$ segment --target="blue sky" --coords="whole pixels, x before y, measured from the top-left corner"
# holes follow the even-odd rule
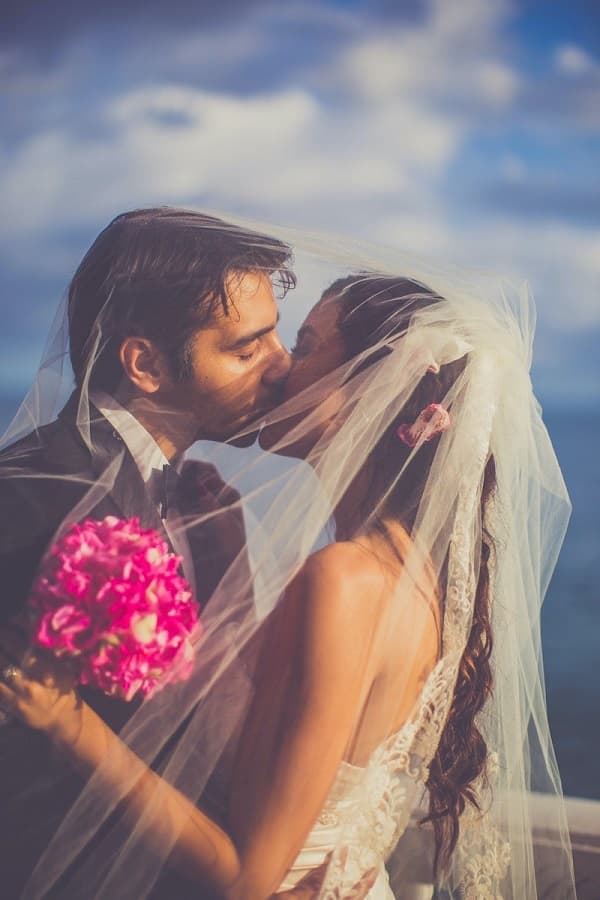
[[[202,2],[187,0],[86,3],[4,2],[0,32],[0,104],[3,126],[0,142],[0,301],[0,393],[19,395],[31,380],[56,305],[80,257],[106,222],[122,209],[157,203],[208,207],[274,222],[340,232],[377,241],[454,264],[492,269],[530,281],[540,313],[533,380],[545,406],[588,406],[600,400],[600,13],[595,2],[517,2],[513,0],[354,0],[350,2]]]

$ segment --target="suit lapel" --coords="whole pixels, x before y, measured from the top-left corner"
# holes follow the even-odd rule
[[[242,511],[235,505],[240,496],[225,484],[215,468],[207,463],[189,462],[184,465],[179,504],[183,524],[192,523],[186,532],[195,573],[197,599],[202,606],[206,603],[234,559],[245,552],[245,532]],[[158,511],[157,504],[144,483],[136,462],[118,433],[96,407],[90,405],[90,447],[86,444],[76,424],[77,399],[74,395],[60,415],[71,429],[93,472],[92,484],[105,480],[106,492],[90,514],[98,519],[110,514],[125,518],[138,517],[142,528],[156,530],[168,544],[171,550],[175,551]],[[222,514],[202,521],[203,516],[218,510]],[[198,524],[192,524],[198,516],[201,520]]]
[[[138,468],[127,448],[122,445],[123,457],[110,494],[112,500],[119,509],[124,518],[139,517],[141,528],[157,530],[168,541],[168,536],[154,500],[143,481]]]
[[[86,444],[76,424],[77,399],[74,394],[60,416],[71,429],[77,442],[85,450],[90,463],[95,484],[104,480],[106,484],[106,492],[95,508],[94,516],[99,517],[110,514],[125,518],[139,517],[141,528],[157,530],[173,549],[156,504],[145,484],[135,461],[124,442],[118,433],[96,407],[90,404],[90,441],[91,447]]]
[[[197,461],[188,461],[184,465],[180,482],[181,494],[180,508],[184,517],[190,524],[187,535],[195,571],[197,598],[202,607],[208,602],[215,589],[233,562],[245,567],[246,573],[242,579],[242,570],[238,568],[239,583],[250,584],[250,569],[246,551],[246,539],[243,514],[238,504],[240,495],[225,483],[216,469],[210,464]],[[219,511],[218,516],[205,516]]]

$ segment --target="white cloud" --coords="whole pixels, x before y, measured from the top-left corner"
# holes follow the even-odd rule
[[[347,106],[335,111],[304,90],[290,89],[243,99],[178,85],[155,85],[115,96],[98,113],[98,123],[105,131],[91,138],[56,127],[33,136],[14,153],[4,153],[0,187],[4,200],[3,235],[6,240],[52,229],[60,215],[60,225],[98,220],[116,210],[144,202],[184,203],[194,197],[209,196],[222,203],[250,205],[262,214],[273,211],[280,215],[328,200],[347,206],[352,198],[363,201],[374,196],[415,191],[418,184],[441,173],[461,140],[463,130],[457,123],[414,105],[392,101],[367,109]]]
[[[438,111],[446,103],[450,115],[456,115],[456,107],[490,107],[495,110],[505,108],[517,94],[520,79],[518,73],[501,58],[497,37],[498,24],[506,14],[506,4],[502,2],[491,4],[485,0],[469,0],[454,4],[436,0],[431,6],[431,16],[425,21],[409,26],[403,24],[367,35],[350,45],[337,57],[332,60],[325,73],[330,81],[367,102],[376,103],[391,97],[424,106],[435,104]]]
[[[223,89],[209,91],[171,80],[105,92],[94,111],[98,128],[88,135],[68,123],[42,128],[11,148],[0,147],[0,191],[4,199],[0,233],[4,255],[29,266],[34,245],[38,269],[57,273],[56,245],[49,241],[57,226],[100,226],[120,210],[150,203],[206,204],[277,221],[336,231],[401,247],[408,252],[469,267],[479,266],[531,281],[541,314],[550,327],[575,332],[600,324],[600,233],[563,221],[541,223],[498,215],[492,208],[469,219],[467,209],[444,200],[454,162],[466,142],[490,123],[528,122],[519,109],[533,82],[508,61],[499,32],[508,8],[504,2],[434,0],[427,21],[357,30],[355,17],[344,32],[341,16],[332,12],[330,24],[346,36],[337,49],[315,61],[292,83],[240,97]],[[231,29],[225,44],[211,44],[207,36],[192,32],[168,44],[183,65],[192,71],[196,57],[217,63],[221,52],[229,74],[235,60],[254,60],[268,47],[255,22],[244,30]],[[577,73],[589,75],[590,59],[578,47],[566,46],[556,51],[554,80],[571,91]],[[522,181],[530,170],[516,152],[506,152],[493,166],[510,182]],[[301,14],[301,4],[271,8],[269,40],[276,40],[275,19],[292,24]],[[60,78],[76,79],[77,61],[72,58]],[[581,122],[589,122],[587,93],[582,99]]]
[[[112,210],[124,208],[143,199],[181,202],[195,194],[212,191],[222,195],[255,196],[260,190],[255,178],[267,177],[269,165],[278,159],[274,148],[274,132],[279,152],[289,152],[309,129],[317,111],[311,99],[299,90],[247,101],[176,86],[159,86],[123,94],[108,102],[97,117],[107,127],[106,134],[89,139],[64,129],[52,129],[29,138],[15,154],[4,153],[0,187],[4,200],[2,227],[6,238],[50,230],[59,217],[61,225],[97,220]],[[160,119],[165,113],[184,113],[188,123],[177,127]]]
[[[517,284],[526,281],[530,283],[540,314],[548,328],[559,329],[572,333],[600,325],[600,232],[560,223],[519,223],[504,219],[489,219],[486,223],[465,221],[459,226],[450,227],[447,221],[438,222],[404,215],[392,215],[378,223],[375,236],[379,241],[409,249],[417,255],[432,256],[464,267],[498,272]]]
[[[449,3],[445,0],[431,0],[430,7],[430,18],[428,23],[433,30],[444,36],[450,42],[464,43],[466,37],[470,42],[476,39],[481,40],[486,36],[497,36],[498,26],[508,17],[512,5],[506,0],[497,0],[493,4],[483,0],[462,0],[456,3]]]
[[[555,53],[555,64],[558,70],[568,75],[577,75],[590,73],[598,70],[598,65],[594,59],[584,50],[579,46],[572,44],[567,44],[559,46]]]

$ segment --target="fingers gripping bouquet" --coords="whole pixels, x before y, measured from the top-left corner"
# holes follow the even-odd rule
[[[87,520],[70,528],[49,551],[33,587],[30,602],[33,625],[33,644],[72,664],[79,683],[97,688],[109,695],[119,696],[128,701],[138,694],[147,698],[167,682],[185,679],[190,675],[193,658],[191,635],[199,627],[197,609],[189,586],[179,572],[180,559],[170,551],[165,541],[152,529],[141,529],[138,518],[123,520],[106,516],[102,521]]]

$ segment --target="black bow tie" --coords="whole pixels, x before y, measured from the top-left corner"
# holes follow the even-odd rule
[[[163,520],[167,518],[169,508],[173,506],[177,506],[178,500],[180,481],[180,477],[175,468],[168,464],[164,464],[162,470],[160,498],[160,516]]]

